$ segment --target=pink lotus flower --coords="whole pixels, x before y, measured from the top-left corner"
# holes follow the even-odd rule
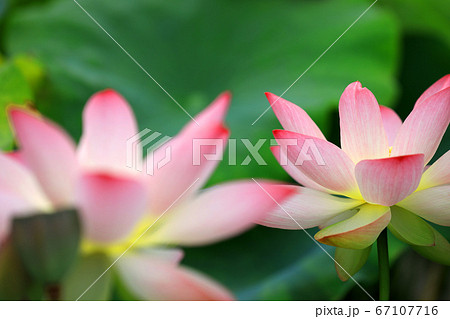
[[[101,251],[115,259],[133,244],[132,248],[117,263],[117,269],[127,287],[137,296],[143,299],[160,300],[232,300],[232,295],[222,286],[206,276],[179,264],[184,253],[176,245],[191,246],[207,244],[231,237],[246,230],[276,206],[273,200],[253,181],[231,182],[200,191],[219,162],[202,160],[200,165],[193,165],[192,142],[194,138],[222,139],[225,143],[229,134],[223,123],[230,99],[229,94],[223,94],[181,131],[169,144],[172,151],[172,161],[150,177],[126,166],[126,141],[138,133],[134,116],[127,102],[118,94],[110,89],[96,94],[89,100],[83,114],[83,134],[77,150],[73,141],[64,131],[48,120],[35,113],[18,108],[12,108],[9,114],[20,148],[19,152],[12,154],[0,154],[0,242],[7,238],[12,217],[38,211],[49,212],[69,207],[77,207],[82,218],[84,241],[82,245],[84,253]],[[265,188],[275,199],[280,201],[293,194],[289,187],[261,181]],[[161,156],[159,149],[154,156]]]
[[[298,194],[281,204],[296,221],[292,220],[282,209],[277,209],[261,223],[266,226],[287,229],[309,228],[317,226],[322,229],[314,236],[321,243],[348,249],[359,249],[362,255],[364,249],[371,246],[386,226],[398,237],[409,244],[426,247],[421,251],[429,255],[436,254],[437,249],[445,247],[448,256],[450,250],[448,242],[425,222],[421,218],[440,225],[450,226],[450,152],[448,152],[427,169],[423,169],[433,156],[445,132],[450,120],[450,74],[438,81],[422,94],[411,113],[404,123],[392,109],[379,105],[373,94],[358,82],[351,83],[342,94],[339,105],[341,136],[341,148],[327,141],[321,131],[306,113],[299,107],[270,93],[266,94],[277,117],[285,130],[275,130],[274,135],[279,145],[271,149],[290,176],[305,187],[293,186]],[[302,150],[305,141],[312,142],[320,158],[313,159]],[[340,255],[344,250],[337,249],[336,256]],[[283,165],[282,158],[287,161],[287,165]]]

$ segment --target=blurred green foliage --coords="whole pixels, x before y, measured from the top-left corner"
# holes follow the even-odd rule
[[[91,254],[80,258],[64,281],[62,283],[62,300],[78,300],[76,299],[95,301],[109,300],[112,294],[113,272],[107,272],[97,281],[98,276],[104,272],[111,264],[112,262],[109,257],[102,254]],[[89,290],[87,290],[95,280],[95,284]]]
[[[224,90],[230,89],[234,96],[228,120],[234,138],[272,138],[271,130],[280,126],[271,111],[266,113],[255,125],[251,125],[269,106],[263,93],[267,91],[280,94],[368,7],[364,1],[277,2],[269,1],[212,1],[200,0],[178,1],[84,1],[79,3],[184,107],[195,115]],[[5,48],[11,54],[26,52],[38,57],[48,68],[51,90],[50,94],[37,102],[42,111],[59,122],[75,136],[80,136],[80,114],[87,97],[94,92],[109,87],[116,89],[130,101],[138,117],[140,126],[171,135],[175,134],[189,119],[169,97],[72,1],[52,1],[45,5],[24,8],[11,18],[6,35]],[[383,104],[392,104],[396,91],[395,73],[398,57],[398,44],[399,32],[396,21],[388,12],[373,7],[315,66],[284,96],[304,107],[325,131],[329,132],[329,113],[336,108],[340,94],[348,83],[359,80],[372,89]],[[267,143],[262,152],[263,157],[270,162],[271,169],[257,166],[254,161],[248,166],[226,166],[218,172],[214,182],[229,178],[263,176],[275,178],[286,175],[274,160]],[[247,155],[242,144],[238,143],[238,161],[242,162]]]
[[[13,138],[7,117],[6,106],[12,104],[24,104],[32,100],[32,93],[29,85],[27,82],[25,77],[17,66],[11,63],[4,63],[0,65],[0,104],[2,107],[2,111],[0,114],[0,149],[7,150],[11,148],[13,144]]]
[[[19,256],[9,240],[8,242],[2,245],[0,253],[0,300],[21,300],[28,299],[29,295],[28,294],[30,279],[23,265]]]
[[[79,0],[80,4],[184,107],[192,114],[199,112],[220,92],[229,89],[234,96],[227,121],[235,138],[250,138],[254,144],[260,138],[271,138],[271,130],[281,127],[270,109],[255,125],[251,125],[269,106],[263,94],[266,90],[280,95],[327,49],[372,2],[363,0],[296,1],[154,0],[113,1],[101,0],[93,1]],[[32,100],[42,112],[62,125],[76,138],[80,136],[82,107],[91,94],[109,86],[122,93],[132,104],[141,128],[149,128],[167,135],[174,135],[189,118],[72,0],[11,0],[7,11],[2,17],[0,43],[7,60],[0,68],[0,108],[11,102],[20,103]],[[379,1],[286,93],[285,98],[305,108],[332,142],[339,142],[337,105],[340,94],[349,83],[358,80],[372,90],[380,103],[395,108],[404,119],[420,93],[449,70],[450,34],[448,0],[419,1],[394,0],[387,2]],[[244,235],[212,246],[188,249],[184,262],[216,278],[235,292],[240,299],[307,300],[369,299],[351,280],[343,283],[337,277],[332,260],[303,232],[257,227]],[[234,178],[255,177],[290,180],[272,157],[266,142],[261,153],[269,165],[230,166],[223,162],[212,179],[211,184]],[[83,284],[75,279],[77,271],[102,274],[96,262],[83,259],[68,278],[65,299],[74,298]],[[376,297],[376,249],[372,249],[368,264],[354,277],[371,294]],[[98,291],[85,297],[89,299],[106,299],[112,284],[109,277],[99,284]],[[399,259],[406,246],[390,236],[391,262]],[[4,149],[10,145],[10,136],[5,131],[6,124],[3,111],[0,116],[0,147]],[[36,68],[15,62],[16,56],[24,54],[35,62]],[[130,298],[118,284],[114,296],[120,299]],[[449,144],[447,134],[437,154],[445,153]],[[241,146],[237,154],[241,161],[248,155]],[[403,269],[403,274],[414,271],[414,265]],[[437,286],[434,297],[443,298]],[[332,256],[332,247],[322,246]],[[2,78],[3,71],[11,74]]]
[[[45,75],[43,67],[36,59],[28,55],[19,54],[7,60],[0,55],[0,106],[2,110],[0,113],[0,149],[5,150],[10,150],[13,145],[14,139],[8,122],[6,108],[11,105],[28,107],[34,100],[35,92],[39,90]]]
[[[450,2],[442,0],[430,0],[426,1],[418,0],[411,0],[407,1],[399,0],[392,0],[381,3],[381,5],[391,9],[397,14],[404,29],[408,32],[418,34],[425,33],[436,37],[445,43],[450,47],[450,30],[449,26],[450,22]]]

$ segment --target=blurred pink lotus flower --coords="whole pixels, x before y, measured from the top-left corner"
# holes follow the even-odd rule
[[[341,148],[327,141],[320,130],[303,109],[270,93],[266,95],[277,117],[285,130],[275,130],[274,135],[279,145],[272,148],[274,155],[293,179],[305,187],[293,186],[297,194],[281,204],[296,221],[292,220],[281,208],[277,208],[261,224],[271,227],[286,229],[308,228],[318,226],[322,229],[314,236],[319,242],[337,247],[362,250],[373,244],[382,230],[387,226],[398,237],[412,245],[433,246],[440,242],[449,247],[448,242],[419,217],[440,225],[450,226],[450,151],[424,171],[424,167],[433,157],[450,121],[450,75],[446,75],[422,94],[404,123],[392,109],[379,105],[373,94],[358,82],[351,83],[343,93],[339,102]],[[313,142],[321,157],[312,161],[302,157],[302,147],[305,141]],[[299,157],[303,162],[301,166],[295,164]],[[282,164],[283,155],[287,165]],[[338,249],[337,256],[343,251]]]
[[[199,165],[192,165],[192,139],[197,138],[222,139],[226,143],[229,133],[223,123],[231,96],[226,93],[219,97],[169,142],[172,153],[172,161],[150,177],[126,166],[126,141],[139,133],[132,110],[122,96],[110,89],[96,94],[88,101],[83,114],[83,132],[78,149],[67,134],[53,123],[38,114],[18,108],[12,108],[9,113],[11,122],[20,147],[18,152],[11,154],[0,154],[0,242],[7,237],[12,217],[38,211],[49,212],[69,207],[77,207],[83,222],[84,241],[82,245],[84,253],[103,252],[115,259],[134,243],[132,248],[116,264],[120,276],[130,291],[140,298],[154,300],[228,300],[233,298],[230,292],[216,282],[206,276],[179,264],[183,256],[183,251],[174,247],[178,245],[193,246],[213,243],[244,232],[275,207],[276,203],[253,181],[229,182],[200,191],[219,162],[203,160]],[[259,181],[275,200],[280,201],[293,194],[288,186]],[[156,225],[142,235],[147,228],[157,221]],[[154,157],[161,156],[157,150]],[[216,152],[222,154],[223,149]]]

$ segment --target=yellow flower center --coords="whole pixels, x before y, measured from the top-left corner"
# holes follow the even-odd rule
[[[129,249],[134,249],[144,247],[154,246],[156,243],[155,236],[152,235],[157,228],[157,224],[153,225],[156,221],[156,218],[145,218],[140,222],[139,222],[131,233],[124,239],[118,241],[106,243],[96,242],[86,239],[83,240],[81,244],[81,250],[83,254],[103,253],[112,256],[118,256],[120,255]]]

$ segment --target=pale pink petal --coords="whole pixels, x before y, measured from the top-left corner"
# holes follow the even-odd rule
[[[450,119],[450,87],[437,93],[426,99],[414,108],[401,127],[398,133],[392,149],[392,156],[415,154],[421,153],[425,155],[424,166],[430,161],[436,151],[443,136],[448,126]]]
[[[222,124],[229,102],[230,95],[225,93],[218,98],[206,109],[195,118],[196,122],[190,122],[177,136],[147,155],[146,166],[149,181],[151,197],[151,210],[153,214],[159,215],[176,202],[179,203],[190,196],[204,185],[222,159],[229,135],[228,129]]]
[[[123,282],[132,294],[143,300],[180,301],[215,300],[231,300],[234,298],[229,291],[221,285],[208,277],[186,267],[180,266],[172,261],[150,253],[135,253],[126,255],[118,261],[118,268],[120,276]]]
[[[304,229],[314,227],[323,224],[328,220],[345,211],[356,207],[365,203],[363,201],[339,197],[311,189],[296,186],[292,186],[296,193],[280,203],[281,207],[277,206],[263,220],[257,223],[265,226],[284,229]]]
[[[115,91],[108,89],[95,94],[90,98],[85,107],[83,114],[83,132],[78,151],[78,155],[80,162],[83,167],[99,171],[108,172],[106,171],[132,173],[133,169],[127,166],[127,145],[133,142],[133,138],[138,134],[137,126],[134,115],[131,108],[125,99]],[[143,161],[140,156],[136,161]]]
[[[444,76],[432,85],[420,96],[415,105],[415,107],[419,105],[423,102],[429,97],[440,91],[450,87],[450,74]]]
[[[406,209],[434,223],[446,226],[450,226],[450,185],[442,185],[415,192],[397,204],[397,205]]]
[[[392,206],[414,192],[419,184],[423,169],[423,154],[417,154],[413,155],[401,156],[374,160],[364,160],[358,163],[355,169],[356,177],[361,193],[366,201],[376,204],[387,206]]]
[[[7,237],[10,230],[12,218],[17,216],[21,216],[33,213],[46,211],[50,210],[51,205],[43,193],[38,183],[29,170],[18,161],[16,157],[9,154],[4,154],[0,153],[0,240],[0,244]]]
[[[357,184],[354,175],[354,163],[343,151],[333,144],[321,139],[288,131],[280,130],[275,130],[273,133],[278,143],[285,153],[287,149],[287,158],[293,165],[311,180],[320,185],[337,193],[347,195],[354,198],[359,198],[360,196]]]
[[[148,191],[143,181],[135,179],[104,174],[85,173],[80,179],[77,189],[77,201],[84,224],[84,232],[86,237],[90,240],[95,242],[106,243],[119,241],[131,233],[136,225],[141,219],[146,212],[146,207],[148,204]]]
[[[309,178],[296,167],[292,162],[283,160],[281,156],[286,156],[286,154],[280,155],[281,147],[277,145],[270,148],[273,154],[284,170],[295,180],[300,184],[306,187],[318,190],[324,192],[328,193],[333,192],[318,184]]]
[[[15,108],[10,110],[10,118],[19,143],[21,151],[28,167],[33,171],[42,188],[55,206],[62,207],[68,206],[73,204],[73,195],[74,187],[77,171],[77,166],[75,152],[75,145],[69,136],[60,128],[46,119],[42,118],[37,115],[19,108]]]
[[[3,154],[5,155],[16,161],[18,163],[24,166],[27,166],[26,161],[22,153],[23,152],[17,151],[11,151],[13,152],[5,153]]]
[[[274,112],[284,129],[290,131],[296,132],[302,134],[316,137],[321,139],[325,139],[324,135],[315,123],[304,110],[300,107],[290,102],[271,93],[265,93],[268,100]]]
[[[363,88],[359,82],[355,82],[347,86],[340,99],[339,104],[341,147],[344,152],[356,163],[365,159],[371,159],[387,157],[389,154],[389,149],[388,140],[384,128],[379,105],[376,99],[370,90]]]
[[[450,183],[450,151],[447,151],[444,155],[440,157],[437,161],[427,168],[423,174],[419,185],[417,190],[421,190],[432,187]]]
[[[257,185],[254,181],[240,181],[222,184],[206,190],[196,197],[163,216],[159,228],[154,235],[153,241],[166,244],[197,245],[208,244],[234,236],[250,228],[258,221],[262,219],[280,203],[295,192],[292,187],[285,185],[275,185],[267,182],[259,181]]]
[[[29,170],[9,155],[0,153],[0,192],[5,192],[17,197],[28,203],[35,210],[49,210],[51,205],[47,198],[45,196],[38,182]]]
[[[171,263],[175,265],[178,265],[184,257],[184,253],[182,249],[176,248],[168,248],[154,247],[150,248],[146,247],[148,248],[140,248],[140,252],[142,252],[145,256],[149,258],[156,259]],[[143,254],[138,254],[141,255]]]
[[[380,105],[380,110],[382,118],[384,128],[388,139],[388,143],[389,145],[393,145],[397,134],[402,124],[402,121],[395,111],[387,107],[383,106]]]
[[[391,217],[390,208],[382,206],[367,204],[359,207],[359,211],[355,215],[350,218],[327,227],[318,232],[314,237],[317,240],[322,243],[338,247],[353,249],[363,249],[373,244],[381,232],[389,223]]]

